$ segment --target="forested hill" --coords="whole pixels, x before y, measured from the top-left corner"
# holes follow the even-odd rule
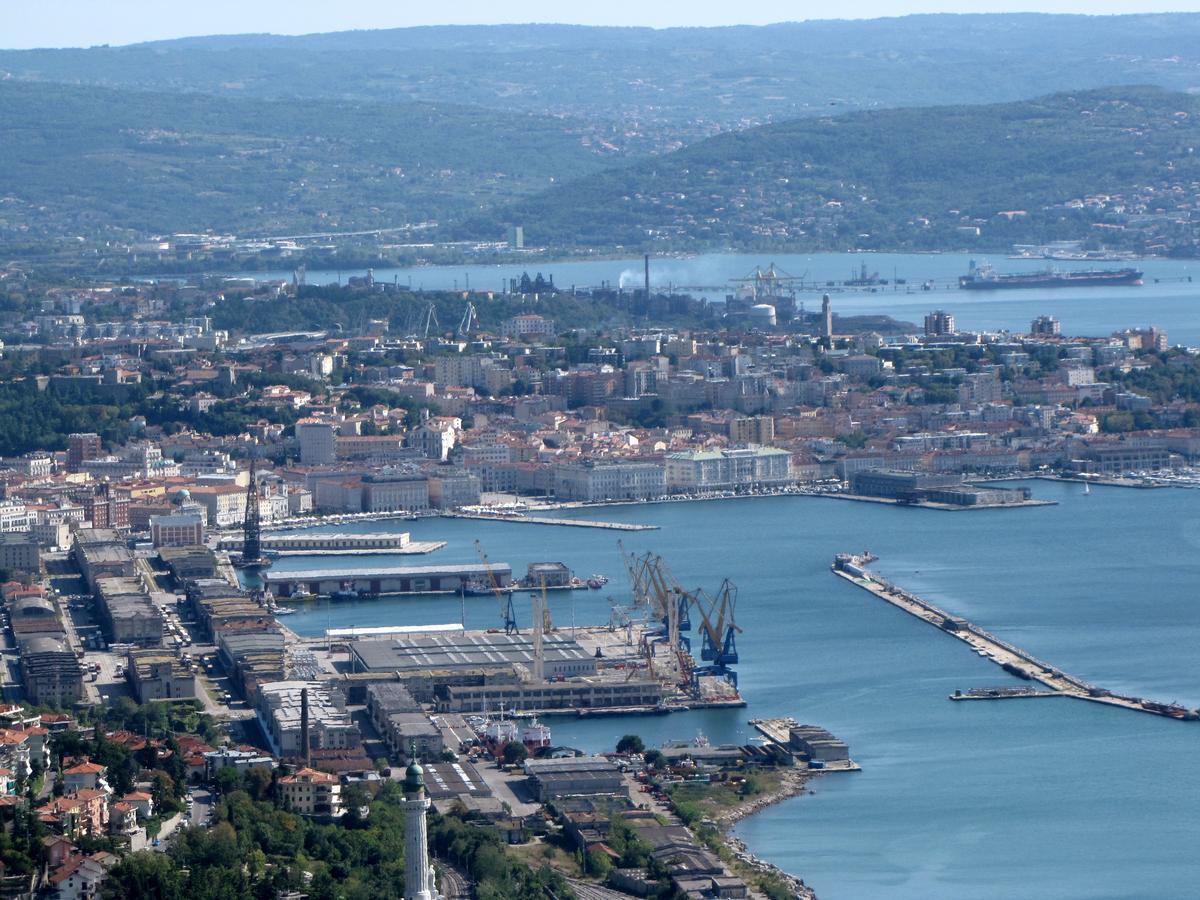
[[[233,96],[342,98],[358,100],[447,102],[624,124],[631,133],[643,133],[665,148],[727,129],[844,109],[992,102],[1029,98],[1052,92],[1124,84],[1153,84],[1179,90],[1200,87],[1200,14],[1093,16],[1018,14],[912,16],[861,21],[813,21],[756,27],[651,29],[526,25],[416,28],[298,36],[238,35],[75,50],[0,51],[0,77],[167,91],[199,91]]]
[[[0,199],[0,236],[21,233],[100,235],[113,228],[129,228],[144,234],[215,229],[255,235],[374,228],[451,217],[546,188],[557,179],[572,178],[613,164],[624,155],[616,145],[601,142],[594,129],[571,120],[423,103],[375,103],[309,99],[286,101],[127,91],[0,80]]]
[[[502,221],[523,222],[528,240],[549,244],[700,249],[704,247],[822,249],[875,248],[1003,248],[1015,242],[1095,236],[1112,246],[1163,243],[1166,250],[1192,238],[1190,215],[1200,199],[1200,98],[1153,88],[1126,88],[1050,96],[1032,101],[996,105],[893,110],[793,121],[719,136],[676,152],[563,184],[500,212]],[[461,233],[497,228],[495,216],[468,223]]]

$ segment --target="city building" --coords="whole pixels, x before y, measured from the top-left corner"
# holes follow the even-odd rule
[[[1030,333],[1035,336],[1044,337],[1060,336],[1061,332],[1061,324],[1057,317],[1050,315],[1038,315],[1031,323]]]
[[[554,495],[561,500],[593,502],[617,500],[645,500],[661,497],[665,492],[665,472],[662,463],[655,461],[618,461],[586,460],[578,463],[562,464],[554,467]]]
[[[34,536],[28,533],[0,533],[0,569],[23,573],[38,573],[41,567],[41,556],[39,544]]]
[[[196,678],[174,653],[164,650],[138,650],[130,652],[128,662],[129,679],[136,697],[141,704],[159,700],[171,701],[196,698]]]
[[[792,482],[791,453],[782,449],[768,448],[748,448],[731,450],[685,451],[666,454],[665,488],[673,492],[697,492],[769,486],[782,486]]]
[[[154,547],[175,547],[199,545],[204,543],[205,527],[204,529],[205,515],[202,511],[191,512],[181,510],[172,514],[152,516],[149,521],[151,540]]]
[[[309,419],[298,421],[295,427],[295,434],[300,447],[300,462],[305,465],[328,465],[334,463],[336,456],[335,442],[336,430],[331,424]]]
[[[344,813],[341,797],[340,783],[337,777],[328,773],[304,767],[291,774],[282,776],[277,783],[282,806],[290,811],[307,817],[336,818]]]
[[[103,452],[101,438],[97,433],[73,433],[68,436],[67,461],[67,471],[72,472],[80,471],[82,463],[99,458]]]
[[[47,635],[33,637],[20,643],[20,668],[26,695],[32,703],[44,706],[68,708],[85,697],[83,668],[75,654],[67,645],[65,638]]]
[[[358,747],[361,741],[360,733],[347,710],[344,697],[336,687],[323,682],[280,681],[260,685],[256,707],[259,721],[275,755],[284,758],[302,758],[306,755],[302,740],[305,729],[309,740],[308,750],[348,749]],[[307,722],[302,722],[302,707],[307,707]]]
[[[928,336],[941,336],[955,334],[957,330],[954,316],[941,310],[936,310],[925,315],[924,322],[924,333]]]
[[[553,321],[536,314],[524,314],[502,321],[500,328],[501,336],[505,338],[518,339],[529,337],[551,337],[555,335],[555,326]]]

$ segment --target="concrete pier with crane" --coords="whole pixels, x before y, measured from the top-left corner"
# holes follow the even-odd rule
[[[999,699],[1053,695],[1059,695],[1140,712],[1182,720],[1194,721],[1200,719],[1200,712],[1174,704],[1115,694],[1062,671],[959,616],[953,615],[868,570],[861,558],[850,554],[838,554],[832,566],[833,573],[892,605],[937,628],[944,633],[966,643],[977,653],[1016,677],[1041,684],[1050,690],[1043,692],[998,689],[954,695],[951,699]]]

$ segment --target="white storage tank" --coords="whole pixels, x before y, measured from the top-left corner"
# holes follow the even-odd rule
[[[753,305],[749,311],[749,318],[752,326],[761,327],[774,327],[777,323],[775,306],[766,303]]]

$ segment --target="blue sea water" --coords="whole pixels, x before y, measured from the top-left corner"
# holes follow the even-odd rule
[[[833,292],[833,310],[842,315],[883,314],[920,326],[926,313],[937,307],[955,315],[960,329],[1027,331],[1033,318],[1042,314],[1058,315],[1065,335],[1104,336],[1116,329],[1153,324],[1166,329],[1171,342],[1200,347],[1200,262],[1193,260],[1158,260],[1088,263],[990,259],[999,272],[1036,272],[1050,265],[1060,269],[1140,267],[1145,273],[1144,286],[995,291],[991,292],[958,290],[957,277],[965,274],[973,255],[958,253],[930,254],[826,254],[803,255],[707,254],[683,258],[653,258],[650,278],[656,290],[673,287],[718,301],[736,286],[731,282],[773,262],[784,272],[811,283],[842,282],[859,273],[860,265],[890,282],[904,278],[906,285]],[[471,289],[500,292],[509,278],[519,277],[524,270],[552,275],[559,287],[594,287],[604,283],[637,289],[643,282],[643,264],[641,258],[548,263],[534,259],[525,264],[419,267],[373,271],[376,280],[432,290]],[[308,283],[332,283],[364,272],[308,271]],[[248,273],[257,278],[291,279],[291,272]],[[805,295],[809,308],[818,303],[820,288]],[[931,279],[937,289],[924,292],[920,286]]]
[[[650,744],[703,732],[715,743],[753,738],[747,718],[786,715],[824,726],[848,741],[862,773],[826,775],[811,782],[811,792],[742,821],[737,830],[754,852],[805,878],[824,900],[843,898],[1190,898],[1200,892],[1200,726],[1061,698],[960,703],[946,699],[953,690],[1017,682],[955,640],[829,574],[835,552],[868,548],[881,557],[875,567],[901,584],[1078,676],[1117,691],[1200,707],[1197,649],[1200,644],[1200,494],[1185,490],[1134,490],[1031,481],[1036,496],[1059,501],[1052,507],[949,513],[807,497],[787,497],[622,506],[565,515],[657,524],[660,530],[628,533],[575,528],[436,519],[391,525],[449,545],[421,562],[472,562],[477,536],[493,560],[509,562],[519,574],[532,560],[563,560],[579,574],[605,572],[613,577],[607,589],[551,598],[557,626],[607,621],[610,602],[629,599],[616,538],[633,552],[661,552],[683,585],[715,590],[724,576],[737,583],[741,687],[749,708],[619,720],[553,719],[554,740],[592,750],[609,748],[622,732],[640,732]],[[303,634],[329,627],[458,621],[464,611],[468,627],[494,627],[500,621],[495,599],[424,597],[307,606],[286,623]],[[317,565],[312,559],[279,561],[277,569]]]

